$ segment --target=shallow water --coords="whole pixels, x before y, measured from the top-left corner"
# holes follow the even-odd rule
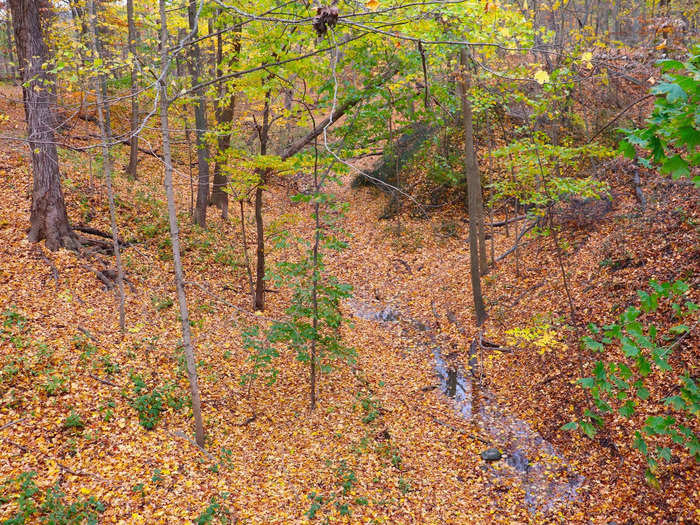
[[[348,306],[356,317],[385,324],[401,320],[422,331],[429,341],[424,346],[432,352],[434,369],[439,380],[441,392],[449,398],[454,409],[464,419],[477,424],[492,441],[492,445],[503,453],[503,460],[488,464],[485,468],[490,472],[492,480],[511,479],[519,482],[525,492],[525,502],[531,512],[549,512],[578,499],[578,491],[585,479],[577,473],[560,453],[525,421],[516,417],[500,407],[493,393],[484,387],[458,362],[452,359],[446,359],[436,341],[434,335],[428,326],[416,320],[400,317],[398,309],[391,306],[373,305],[354,300],[348,302]]]

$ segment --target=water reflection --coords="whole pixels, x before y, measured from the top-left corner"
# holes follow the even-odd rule
[[[549,512],[576,500],[584,478],[576,473],[561,454],[525,421],[516,417],[500,407],[493,393],[481,385],[476,373],[478,364],[474,348],[470,349],[469,361],[471,374],[466,372],[457,359],[448,359],[443,355],[434,335],[426,325],[415,320],[407,319],[409,323],[423,332],[429,340],[429,347],[433,355],[434,368],[440,382],[440,390],[449,398],[454,409],[463,418],[471,421],[483,431],[504,454],[505,460],[487,465],[493,481],[500,479],[513,479],[519,481],[525,492],[525,502],[532,513],[539,511]],[[365,303],[353,302],[350,306],[357,317],[382,322],[399,320],[398,311],[390,307],[375,309]]]

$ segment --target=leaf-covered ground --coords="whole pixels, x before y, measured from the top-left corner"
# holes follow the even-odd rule
[[[119,334],[114,291],[106,291],[94,272],[114,262],[107,256],[48,251],[26,242],[31,176],[27,150],[22,144],[3,142],[0,146],[0,303],[3,327],[0,343],[0,483],[34,470],[38,506],[49,488],[59,485],[68,503],[96,498],[104,507],[98,518],[105,523],[171,523],[224,518],[246,523],[330,522],[335,523],[486,523],[498,522],[667,523],[698,521],[699,468],[685,455],[660,473],[661,490],[645,485],[642,459],[630,446],[629,428],[615,420],[594,441],[559,429],[585,407],[583,395],[573,383],[580,375],[580,362],[559,267],[549,238],[531,240],[520,250],[520,279],[512,255],[497,265],[484,280],[489,315],[485,336],[511,349],[483,353],[483,380],[505,411],[523,420],[555,446],[584,480],[577,499],[546,513],[530,513],[519,477],[493,477],[479,456],[488,431],[460,418],[440,390],[426,336],[405,320],[414,319],[428,327],[443,352],[465,363],[473,336],[465,214],[461,205],[444,208],[423,220],[403,213],[398,235],[396,222],[379,221],[386,197],[374,189],[352,190],[347,183],[336,191],[350,206],[343,224],[349,236],[350,249],[328,258],[331,271],[355,287],[355,300],[378,310],[390,305],[400,313],[399,320],[385,323],[355,318],[342,337],[357,350],[357,361],[321,377],[318,410],[308,413],[307,370],[287,351],[278,360],[279,375],[273,387],[259,381],[245,388],[239,380],[251,367],[239,336],[245,327],[282,315],[288,297],[284,290],[268,293],[265,315],[252,315],[240,245],[240,224],[212,218],[209,232],[192,227],[189,218],[189,174],[181,162],[176,173],[185,265],[207,434],[206,454],[192,444],[187,382],[178,346],[180,330],[169,256],[161,166],[155,157],[143,155],[136,183],[122,176],[127,151],[115,151],[119,222],[123,239],[139,241],[123,251],[127,272],[127,335]],[[566,247],[564,260],[580,322],[604,322],[633,301],[649,279],[686,278],[697,301],[699,203],[687,188],[659,183],[644,185],[651,206],[640,215],[625,165],[611,163],[605,175],[614,192],[613,208],[588,224],[578,212],[561,209]],[[63,182],[71,219],[108,232],[107,200],[96,154],[60,149]],[[265,213],[270,230],[285,229],[301,235],[308,230],[310,211],[304,204],[290,204],[282,179],[266,195]],[[3,86],[1,134],[23,133],[23,112],[18,91]],[[506,331],[546,322],[556,334],[543,346],[512,343]],[[152,430],[143,429],[135,406],[156,389],[164,411]],[[0,485],[0,520],[18,513],[18,483]],[[692,334],[677,348],[674,358],[698,365],[698,336]],[[497,256],[512,245],[513,229],[498,228],[494,251]],[[296,252],[271,249],[271,262],[294,257]],[[652,387],[659,398],[675,386],[662,381]]]

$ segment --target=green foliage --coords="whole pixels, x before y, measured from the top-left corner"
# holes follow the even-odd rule
[[[162,395],[158,389],[154,389],[149,393],[140,393],[147,387],[140,376],[132,374],[131,379],[134,386],[134,392],[138,396],[131,401],[131,406],[137,411],[140,423],[145,429],[150,430],[156,426],[160,419],[163,408],[163,399]]]
[[[296,239],[297,244],[305,249],[303,257],[297,262],[284,261],[277,264],[277,271],[265,276],[277,286],[289,286],[292,290],[291,304],[285,311],[287,319],[275,322],[262,334],[257,325],[244,330],[242,336],[245,347],[252,350],[249,360],[253,363],[253,370],[241,378],[244,383],[252,380],[264,374],[270,384],[274,383],[278,371],[273,365],[273,359],[279,355],[276,347],[284,345],[294,350],[299,361],[310,364],[315,370],[318,364],[322,372],[329,372],[331,368],[330,362],[337,359],[352,360],[355,351],[341,344],[340,329],[345,321],[340,312],[340,300],[350,296],[352,288],[324,272],[323,250],[342,250],[347,245],[331,233],[337,216],[333,214],[318,216],[319,226],[316,230],[315,243],[302,238]],[[330,194],[316,193],[312,195],[297,195],[292,199],[299,202],[315,202],[317,213],[322,204],[334,211],[340,210]],[[289,242],[284,233],[278,235],[278,245],[283,246]]]
[[[357,498],[353,500],[349,499],[353,487],[358,481],[355,473],[347,464],[345,460],[340,460],[338,466],[334,469],[335,481],[339,488],[327,496],[312,491],[308,496],[311,503],[309,510],[305,514],[309,520],[314,520],[319,512],[332,503],[341,516],[349,516],[352,514],[351,505],[367,505],[367,500],[362,498]],[[327,465],[331,466],[333,462],[327,461]]]
[[[563,425],[565,430],[580,430],[591,438],[615,409],[623,418],[632,418],[639,403],[655,404],[645,381],[654,374],[672,373],[677,380],[679,393],[662,399],[665,414],[648,417],[641,429],[635,430],[633,447],[646,456],[648,465],[646,476],[651,483],[656,483],[656,472],[659,460],[670,461],[670,443],[685,448],[696,461],[700,461],[700,441],[692,429],[693,423],[700,413],[700,392],[695,381],[688,372],[675,369],[669,360],[676,343],[692,328],[685,322],[698,313],[698,306],[682,297],[690,288],[685,282],[661,283],[651,280],[650,291],[638,291],[640,307],[628,307],[616,321],[603,327],[589,324],[589,335],[582,338],[582,347],[593,352],[604,354],[618,347],[623,358],[612,360],[599,360],[595,362],[592,377],[580,378],[579,383],[591,396],[593,407],[585,411],[583,419]],[[650,318],[664,307],[675,323],[664,336]],[[658,445],[653,449],[649,442],[654,442]]]
[[[71,411],[64,421],[63,427],[67,429],[82,429],[86,426],[80,414],[75,411],[75,409],[71,408]]]
[[[174,303],[172,298],[168,297],[163,298],[156,296],[152,296],[151,300],[154,307],[159,312],[172,307]]]
[[[575,147],[567,144],[557,146],[550,143],[547,135],[541,132],[537,132],[531,137],[516,140],[494,151],[494,156],[501,161],[504,168],[515,176],[499,178],[490,185],[493,191],[492,201],[504,200],[515,197],[519,202],[541,209],[557,202],[573,198],[600,198],[608,193],[607,185],[590,177],[580,177],[564,176],[562,172],[580,172],[591,159],[599,159],[611,157],[614,153],[601,145],[592,144]]]
[[[700,165],[700,112],[697,105],[700,101],[700,47],[695,46],[690,52],[687,61],[683,62],[667,59],[657,62],[664,74],[661,82],[651,88],[651,94],[655,95],[655,106],[645,128],[632,130],[619,129],[626,136],[620,143],[620,151],[630,158],[636,158],[635,145],[649,151],[649,156],[638,161],[649,168],[652,164],[660,166],[662,172],[669,174],[675,179],[691,176],[691,168]],[[695,175],[692,179],[696,187],[700,189],[700,175]]]
[[[98,524],[98,514],[104,512],[104,506],[96,498],[80,499],[71,503],[65,502],[65,495],[60,489],[58,484],[50,488],[43,494],[34,481],[37,475],[35,471],[30,471],[5,481],[0,487],[0,504],[5,504],[14,501],[16,506],[13,516],[2,521],[2,525],[20,525],[31,522],[37,522],[48,525],[75,525],[83,523],[94,525]]]
[[[205,525],[213,523],[216,518],[221,523],[230,523],[230,513],[228,509],[217,502],[216,498],[211,498],[210,503],[207,507],[193,522],[197,525]]]
[[[133,390],[136,396],[130,401],[131,406],[137,411],[141,426],[148,430],[151,430],[156,427],[166,406],[176,410],[180,410],[186,405],[187,401],[182,396],[178,394],[178,387],[173,383],[169,383],[161,387],[154,388],[149,393],[147,386],[140,375],[133,373],[130,376],[133,386]]]

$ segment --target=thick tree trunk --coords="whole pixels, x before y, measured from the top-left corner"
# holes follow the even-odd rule
[[[195,118],[195,130],[198,161],[198,185],[197,198],[194,217],[194,223],[206,229],[206,215],[209,196],[209,153],[205,135],[207,129],[206,110],[206,103],[203,91],[200,87],[196,92],[197,100],[194,106]],[[201,58],[199,43],[192,43],[190,47],[190,59],[189,63],[192,86],[201,83]],[[188,16],[191,39],[195,41],[198,37],[197,0],[190,0],[188,4]]]
[[[138,71],[135,64],[136,48],[138,35],[135,28],[134,13],[134,0],[127,0],[128,46],[130,60],[135,61],[131,68],[130,91],[131,105],[130,128],[130,154],[129,161],[126,172],[134,180],[137,176],[138,152],[138,135],[137,131],[139,126],[139,113],[137,77]]]
[[[110,148],[112,137],[110,108],[107,99],[106,84],[104,76],[100,71],[96,79],[96,97],[98,122],[102,138],[103,168],[108,197],[113,246],[117,269],[117,287],[119,303],[119,322],[120,330],[123,334],[125,330],[125,302],[124,277],[119,240],[119,232],[116,217],[116,211],[112,181],[112,162]],[[89,0],[89,7],[91,19],[92,48],[94,56],[104,60],[101,43],[98,38],[97,17],[95,6],[95,0]]]
[[[169,221],[175,276],[175,282],[179,305],[187,372],[190,386],[192,409],[195,422],[196,443],[199,447],[204,447],[204,433],[195,357],[192,343],[189,319],[189,315],[184,284],[184,276],[180,252],[178,224],[172,175],[173,169],[169,133],[167,87],[167,74],[169,62],[168,53],[167,23],[166,19],[165,0],[159,0],[161,32],[160,38],[162,69],[159,84],[160,106],[164,164],[164,183],[167,199]]]
[[[468,57],[466,47],[460,51],[460,76],[462,80],[461,99],[463,122],[465,137],[465,172],[468,188],[470,263],[470,271],[474,306],[477,326],[480,327],[486,319],[486,313],[482,295],[480,279],[479,242],[478,225],[483,222],[483,211],[479,203],[481,196],[481,189],[480,176],[473,141],[473,134],[472,111],[468,96],[469,88],[469,74],[467,70]]]
[[[29,238],[29,242],[37,242],[45,238],[47,249],[56,250],[62,247],[75,248],[78,244],[69,223],[60,183],[59,166],[53,126],[55,120],[53,109],[54,78],[47,72],[50,68],[42,68],[42,64],[48,60],[48,50],[44,41],[40,23],[43,15],[39,10],[44,5],[38,0],[10,0],[19,65],[24,86],[23,91],[28,134],[28,140],[33,170],[33,184]]]

